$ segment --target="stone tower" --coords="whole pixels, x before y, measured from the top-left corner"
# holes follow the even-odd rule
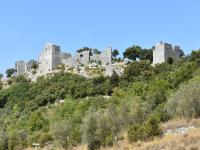
[[[44,74],[48,73],[52,71],[54,69],[60,64],[61,64],[61,60],[60,55],[61,53],[60,46],[54,45],[51,43],[47,43],[39,58],[39,73]]]
[[[156,45],[154,50],[153,51],[153,64],[165,63],[169,61],[170,58],[171,60],[171,61],[175,62],[179,60],[180,59],[182,50],[181,51],[180,46],[173,46],[170,44],[162,42],[161,42]]]
[[[102,61],[102,67],[106,69],[106,71],[105,75],[111,76],[113,72],[112,63],[112,48],[110,47],[106,49],[102,52],[101,56],[102,58],[101,63]]]
[[[17,76],[21,75],[25,75],[24,74],[26,71],[26,63],[23,61],[17,61],[15,64],[16,74]]]

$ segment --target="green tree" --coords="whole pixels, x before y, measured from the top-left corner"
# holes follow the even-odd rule
[[[133,60],[137,60],[135,59],[139,58],[139,56],[141,52],[141,47],[139,46],[132,45],[134,46],[127,48],[123,54],[124,58],[127,58]]]
[[[153,60],[153,50],[151,49],[141,49],[139,56],[140,60],[149,60],[152,64]]]
[[[118,74],[114,71],[110,78],[110,81],[112,88],[117,87],[119,86],[119,82],[120,78]]]
[[[161,79],[165,79],[166,80],[169,74],[175,70],[177,68],[173,65],[171,65],[167,63],[163,63],[159,64],[156,64],[153,69],[154,69],[154,72],[156,76],[157,77]]]
[[[168,81],[159,79],[155,79],[155,80],[149,82],[148,87],[149,88],[144,89],[143,95],[142,95],[144,100],[146,100],[149,106],[153,111],[157,106],[166,102],[169,95],[170,95],[170,91],[172,88],[171,84]]]
[[[7,78],[9,78],[17,71],[13,68],[8,69],[6,70]]]
[[[115,49],[112,51],[112,58],[113,56],[116,60],[116,58],[119,54],[119,50]]]
[[[120,115],[120,113],[115,106],[112,106],[110,107],[104,111],[97,111],[93,113],[91,112],[93,111],[89,111],[85,118],[83,122],[82,128],[83,136],[82,138],[84,143],[88,144],[89,149],[91,149],[91,150],[99,148],[101,146],[111,146],[113,143],[114,141],[116,144],[119,138],[119,133],[123,128],[122,129],[123,123],[124,125],[123,119]]]
[[[85,51],[91,51],[92,49],[88,47],[84,47],[77,50],[77,52],[80,52],[78,53]]]
[[[182,85],[179,89],[169,100],[167,105],[167,109],[170,114],[174,115],[174,114],[178,116],[191,118],[195,117],[200,117],[200,78],[198,77],[196,78],[191,80],[188,84],[186,83]]]
[[[191,61],[195,61],[196,62],[200,65],[200,50],[195,50],[197,51],[192,51],[192,52],[189,57],[189,58]]]
[[[138,62],[131,62],[133,63],[129,64],[127,68],[125,68],[124,73],[121,77],[120,81],[120,85],[123,86],[127,86],[127,85],[136,81],[146,81],[152,78],[153,74],[154,74],[153,69],[153,68],[150,63],[149,61],[142,61]]]
[[[167,79],[170,84],[176,88],[182,83],[189,80],[189,79],[193,77],[192,73],[193,74],[196,70],[197,68],[197,64],[193,62],[188,63],[188,62],[184,64],[183,64],[178,68],[176,69],[167,76]]]
[[[93,51],[93,54],[101,54],[101,50],[100,52],[99,50],[95,48],[96,49],[91,50]]]

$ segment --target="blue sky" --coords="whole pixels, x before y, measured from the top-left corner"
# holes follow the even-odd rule
[[[192,50],[200,48],[200,14],[199,10],[200,2],[199,0],[117,0],[11,0],[0,0],[0,57],[0,72],[5,72],[6,68],[13,67],[16,60],[22,60],[37,59],[40,52],[43,48],[46,42],[52,42],[61,46],[63,51],[73,53],[79,48],[85,46],[102,49],[111,46],[119,49],[121,53],[128,47],[135,44],[139,45],[145,48],[149,48],[161,40],[167,42],[180,45],[185,52],[188,53]]]

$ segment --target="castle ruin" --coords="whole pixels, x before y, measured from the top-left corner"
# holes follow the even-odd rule
[[[111,76],[112,74],[112,48],[107,49],[101,53],[96,54],[89,49],[90,50],[77,51],[75,56],[73,56],[69,53],[63,53],[60,48],[60,46],[55,45],[51,43],[47,43],[44,48],[39,57],[39,60],[37,61],[32,60],[27,63],[23,62],[25,61],[20,61],[16,62],[16,75],[22,75],[26,74],[30,77],[33,73],[37,75],[37,77],[40,76],[45,75],[52,72],[54,70],[60,65],[63,64],[66,66],[73,68],[78,68],[84,66],[89,66],[92,62],[97,64],[97,63],[104,68],[105,68],[106,72],[105,74]]]
[[[38,79],[37,78],[37,77],[51,73],[58,68],[61,64],[68,68],[73,68],[77,70],[77,73],[80,73],[79,69],[82,69],[86,67],[91,68],[102,68],[105,70],[104,75],[109,76],[111,76],[114,70],[120,74],[123,72],[123,67],[119,68],[120,67],[116,68],[117,65],[112,63],[112,48],[110,47],[101,52],[96,49],[85,48],[81,49],[76,52],[75,56],[73,56],[69,53],[63,53],[61,50],[60,46],[55,45],[51,43],[47,43],[44,48],[39,57],[39,60],[37,61],[32,60],[27,63],[23,61],[17,61],[15,65],[16,70],[16,74],[17,76],[26,74],[29,77],[34,80]],[[178,61],[183,54],[183,52],[180,48],[179,46],[173,46],[170,44],[162,42],[161,42],[156,45],[154,50],[153,51],[153,65],[161,63],[167,63],[165,62],[172,63]],[[126,60],[124,60],[124,65],[126,65]],[[85,75],[83,74],[85,73],[81,74],[79,75]]]
[[[67,53],[62,53],[60,49],[60,46],[54,45],[51,43],[47,43],[44,49],[40,55],[39,60],[39,66],[38,70],[40,74],[46,74],[50,72],[54,69],[56,69],[56,67],[60,64],[65,63],[67,59],[71,57],[71,54]]]
[[[153,65],[163,63],[172,62],[170,63],[177,62],[179,60],[183,52],[180,48],[180,46],[174,46],[170,44],[162,42],[161,42],[156,45],[154,50],[153,51]]]

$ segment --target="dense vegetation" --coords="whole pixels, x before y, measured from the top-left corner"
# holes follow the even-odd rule
[[[75,75],[61,72],[56,74],[38,78],[37,82],[31,82],[22,76],[11,78],[10,88],[0,90],[0,150],[9,149],[9,150],[20,149],[30,146],[34,143],[38,143],[43,147],[47,142],[51,142],[57,147],[61,147],[68,148],[83,143],[88,144],[89,150],[97,149],[101,146],[110,146],[116,143],[122,137],[123,133],[127,132],[130,143],[140,140],[149,140],[156,136],[162,136],[162,131],[160,127],[160,123],[178,116],[187,118],[200,117],[200,61],[200,51],[193,51],[191,55],[181,59],[178,63],[170,64],[165,63],[154,66],[151,65],[151,58],[147,49],[145,54],[146,58],[139,55],[134,55],[133,60],[137,57],[143,58],[139,62],[135,61],[126,67],[123,75],[120,77],[115,73],[110,77],[105,77],[101,76],[89,79]],[[130,48],[124,54],[129,58]],[[138,51],[138,47],[132,47],[132,49]],[[59,102],[65,100],[63,104]]]

